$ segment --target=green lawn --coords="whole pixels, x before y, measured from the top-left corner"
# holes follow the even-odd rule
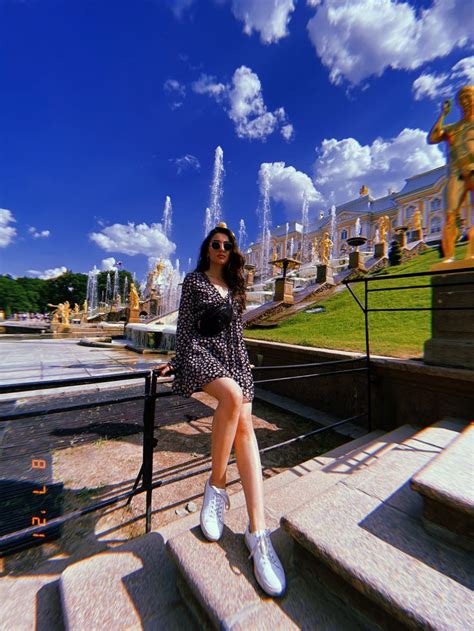
[[[277,328],[268,330],[258,329],[244,331],[247,338],[326,348],[365,352],[365,334],[363,313],[347,289],[343,289],[337,294],[320,303],[327,310],[323,313],[309,314],[302,312],[282,322]],[[424,341],[431,337],[431,313],[427,311],[421,312],[382,312],[369,314],[370,344],[371,353],[400,357],[418,357],[422,355]],[[369,294],[369,308],[418,307],[429,307],[431,302],[431,290],[426,288],[385,292],[377,292]],[[428,251],[412,261],[383,271],[381,275],[384,279],[395,274],[429,271],[432,265],[440,260],[437,251]],[[398,279],[370,282],[370,288],[393,286],[420,285],[430,283],[428,276],[410,279]],[[364,283],[351,285],[363,304]],[[465,257],[466,245],[456,247],[457,259]]]

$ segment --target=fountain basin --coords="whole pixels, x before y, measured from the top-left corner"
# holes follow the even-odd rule
[[[125,335],[127,342],[127,348],[142,353],[152,352],[161,353],[169,353],[175,351],[176,337],[176,326],[169,324],[144,324],[135,323],[129,324],[125,327]]]
[[[358,236],[354,236],[356,237],[351,237],[346,240],[347,244],[352,247],[358,248],[359,246],[363,245],[367,242],[367,238],[366,237]]]

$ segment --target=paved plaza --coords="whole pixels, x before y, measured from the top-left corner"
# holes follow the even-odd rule
[[[117,343],[117,349],[99,348],[80,346],[77,339],[64,340],[24,339],[9,340],[7,336],[0,336],[0,384],[18,383],[36,381],[43,381],[59,379],[82,378],[120,373],[130,373],[151,368],[158,362],[165,360],[167,356],[155,355],[142,355],[126,349],[122,344]],[[93,388],[104,387],[104,384],[96,384]],[[117,387],[116,381],[113,387]]]

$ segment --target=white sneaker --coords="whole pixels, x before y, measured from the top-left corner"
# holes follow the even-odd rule
[[[209,541],[218,541],[222,535],[224,523],[224,508],[230,509],[230,500],[225,490],[211,485],[209,480],[206,482],[203,503],[200,515],[200,523],[203,534]]]
[[[282,596],[286,589],[286,582],[284,570],[271,542],[269,530],[256,531],[255,533],[250,533],[248,525],[244,536],[246,545],[250,552],[249,558],[253,557],[254,573],[257,581],[263,590],[270,596]]]

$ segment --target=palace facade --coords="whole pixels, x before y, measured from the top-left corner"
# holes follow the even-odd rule
[[[359,197],[336,206],[335,211],[335,235],[331,227],[331,211],[321,212],[320,218],[304,231],[301,223],[293,221],[282,226],[278,226],[271,231],[270,259],[280,258],[291,255],[304,263],[314,259],[314,242],[319,243],[324,233],[328,231],[334,242],[333,257],[343,255],[347,250],[346,239],[356,235],[356,221],[360,221],[360,234],[367,238],[366,248],[371,249],[374,243],[379,218],[388,215],[390,222],[389,243],[392,239],[396,228],[402,226],[408,226],[407,241],[414,241],[412,220],[417,208],[421,214],[423,229],[423,239],[429,246],[440,243],[445,211],[445,192],[447,180],[447,166],[443,166],[408,178],[401,190],[379,198],[373,198],[365,184],[361,187]],[[259,269],[261,258],[261,242],[250,244],[246,254],[246,263],[255,265]],[[472,222],[469,213],[469,198],[464,203],[461,212],[468,225]]]

